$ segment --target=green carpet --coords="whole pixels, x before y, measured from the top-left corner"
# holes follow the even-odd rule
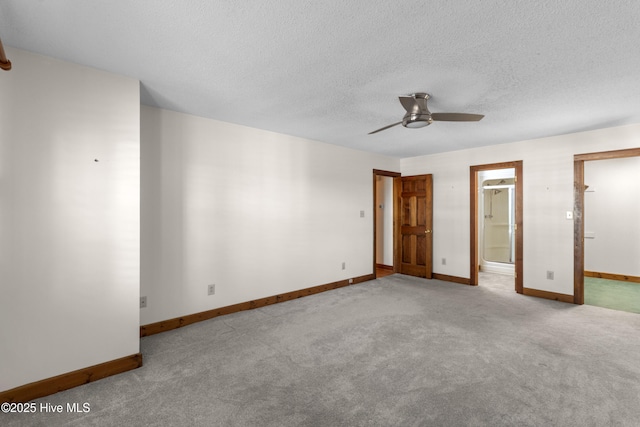
[[[596,306],[634,313],[640,313],[640,283],[635,283],[588,277],[584,278],[584,303],[590,305]]]

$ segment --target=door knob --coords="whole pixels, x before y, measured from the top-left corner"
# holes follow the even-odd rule
[[[425,234],[430,233],[433,231],[429,229],[427,229],[426,231],[425,229]]]

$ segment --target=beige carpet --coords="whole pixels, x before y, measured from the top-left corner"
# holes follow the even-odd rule
[[[519,295],[511,290],[485,284],[475,287],[396,275],[260,309],[233,314],[142,339],[144,367],[38,400],[37,404],[91,403],[89,414],[0,414],[0,423],[5,426],[375,426],[637,426],[640,419],[640,316],[586,305],[579,306]]]

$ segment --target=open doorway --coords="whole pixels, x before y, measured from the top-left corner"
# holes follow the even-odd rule
[[[640,314],[640,235],[640,157],[625,157],[621,158],[584,162],[585,191],[584,222],[585,268],[584,291],[585,304]]]
[[[484,281],[490,282],[493,287],[514,289],[519,293],[523,293],[522,266],[523,259],[522,188],[522,161],[471,166],[470,192],[471,202],[470,223],[471,227],[470,285],[477,285]]]
[[[395,273],[395,239],[394,233],[395,191],[396,180],[400,177],[400,173],[377,170],[373,170],[373,177],[374,205],[374,239],[373,270],[376,277],[383,277]]]
[[[637,214],[640,204],[636,174],[640,157],[640,148],[575,155],[574,163],[574,304],[588,303],[614,309],[635,312],[639,312],[638,299],[640,284],[640,272],[637,261],[640,250],[640,226],[637,221]],[[616,179],[616,175],[627,170],[626,176],[621,176]]]
[[[480,171],[478,179],[479,185],[479,202],[478,211],[479,233],[478,255],[480,272],[494,273],[514,277],[515,271],[515,168]]]

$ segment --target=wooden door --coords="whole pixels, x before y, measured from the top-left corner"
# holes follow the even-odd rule
[[[398,192],[398,208],[396,225],[399,229],[398,238],[397,265],[400,273],[419,277],[432,278],[432,217],[433,213],[432,196],[432,174],[416,176],[401,177]]]

